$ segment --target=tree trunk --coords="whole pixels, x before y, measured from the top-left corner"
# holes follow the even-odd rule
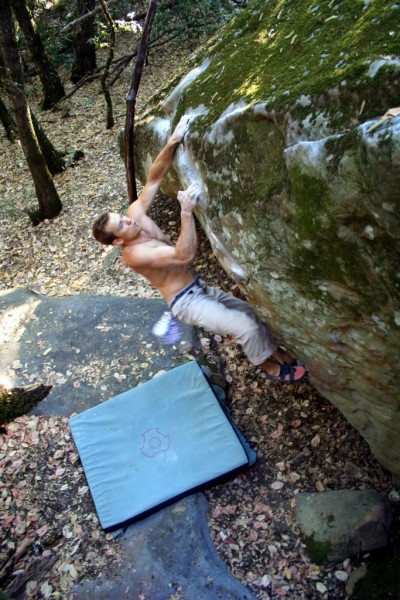
[[[147,55],[150,35],[157,8],[157,4],[158,0],[150,0],[138,51],[135,67],[132,78],[131,85],[126,98],[126,110],[125,129],[124,133],[125,165],[128,193],[128,200],[129,204],[133,203],[138,197],[137,192],[135,170],[133,151],[134,145],[134,126],[136,101],[144,65],[145,59]]]
[[[22,31],[33,62],[38,71],[42,86],[44,97],[42,105],[42,109],[49,109],[59,100],[65,95],[64,88],[56,70],[47,56],[43,43],[37,31],[33,20],[26,4],[26,0],[11,0],[12,8]]]
[[[15,140],[16,136],[17,128],[14,120],[10,112],[7,107],[3,101],[0,96],[0,120],[5,130],[6,136],[11,142]]]
[[[81,22],[78,27],[74,42],[74,62],[71,73],[71,79],[74,83],[78,82],[81,78],[90,73],[96,69],[96,54],[94,40],[95,33],[94,22],[94,16]],[[76,0],[77,13],[78,17],[82,16],[91,11],[95,8],[95,0]]]
[[[54,175],[63,171],[66,165],[61,153],[57,151],[45,133],[42,127],[31,110],[31,117],[35,133],[42,152],[51,175]]]
[[[62,205],[35,133],[30,111],[25,94],[23,84],[23,76],[16,38],[14,24],[9,0],[0,0],[0,45],[6,69],[8,72],[7,91],[14,110],[14,115],[17,125],[20,142],[32,176],[39,205],[39,209],[30,215],[32,222],[36,224],[45,219],[49,219],[58,215],[61,210]]]
[[[4,127],[7,138],[12,142],[14,141],[17,136],[17,127],[14,119],[9,109],[1,97],[0,98],[0,121]],[[4,83],[2,87],[1,84],[4,78],[5,67],[3,57],[0,49],[0,90],[3,94],[4,90]]]
[[[108,10],[105,0],[100,0],[100,1],[105,17],[110,29],[110,40],[108,56],[104,72],[101,78],[101,86],[106,103],[107,108],[106,117],[106,128],[111,129],[115,123],[113,113],[113,108],[111,94],[108,86],[107,85],[107,78],[109,74],[109,70],[114,56],[115,40],[115,24]]]

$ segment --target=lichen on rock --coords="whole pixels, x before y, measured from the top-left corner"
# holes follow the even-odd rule
[[[382,464],[400,480],[400,435],[399,386],[396,370],[400,352],[400,218],[400,116],[380,122],[381,116],[400,102],[400,37],[395,25],[400,16],[400,3],[356,0],[312,3],[304,0],[254,1],[185,63],[172,82],[167,82],[146,106],[136,129],[138,177],[144,180],[150,164],[181,114],[191,114],[191,127],[162,191],[173,196],[191,181],[199,181],[204,189],[197,215],[225,269],[239,282],[241,289],[280,340],[307,363],[314,384],[324,396],[331,400],[363,435]]]

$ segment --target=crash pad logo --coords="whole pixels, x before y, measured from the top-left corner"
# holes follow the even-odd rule
[[[162,452],[167,452],[170,446],[170,436],[163,433],[157,428],[152,428],[143,433],[143,440],[141,448],[141,452],[146,456],[150,458],[155,458],[156,455]]]

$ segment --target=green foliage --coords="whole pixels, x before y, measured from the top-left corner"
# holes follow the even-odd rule
[[[204,35],[213,33],[217,30],[232,17],[237,11],[228,0],[175,0],[170,8],[163,9],[162,4],[158,9],[153,28],[153,33],[152,38],[158,37],[167,32],[178,33],[177,44],[183,40],[194,41]]]
[[[157,40],[163,37],[173,37],[177,44],[188,41],[196,41],[201,37],[217,30],[242,8],[242,4],[226,0],[161,0],[158,7],[152,34],[152,39]],[[72,51],[74,35],[74,30],[69,31],[66,35],[59,35],[60,30],[66,25],[76,19],[75,3],[67,0],[26,0],[35,23],[37,31],[41,38],[51,61],[56,68],[63,66],[70,69],[73,61]],[[116,24],[118,30],[127,31],[136,34],[140,32],[143,20],[139,24],[135,15],[143,15],[147,8],[148,2],[122,0],[110,6],[110,12]],[[109,41],[109,27],[102,12],[96,14],[96,36],[90,41],[98,47],[106,46]],[[29,59],[22,33],[17,26],[18,42],[27,63]]]
[[[28,0],[27,4],[33,18],[37,32],[41,38],[46,50],[48,56],[55,68],[62,66],[70,67],[72,60],[70,53],[64,51],[70,46],[70,41],[68,37],[60,36],[59,31],[65,25],[65,21],[70,19],[75,18],[75,11],[70,8],[76,4],[63,0]],[[21,44],[24,44],[23,37],[21,33]]]

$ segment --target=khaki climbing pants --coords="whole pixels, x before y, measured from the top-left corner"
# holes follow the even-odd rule
[[[260,365],[278,349],[278,343],[256,314],[249,304],[219,289],[208,286],[198,277],[192,283],[177,294],[170,304],[170,309],[173,315],[184,323],[200,327],[210,332],[232,336],[242,348],[251,363],[255,365]]]

